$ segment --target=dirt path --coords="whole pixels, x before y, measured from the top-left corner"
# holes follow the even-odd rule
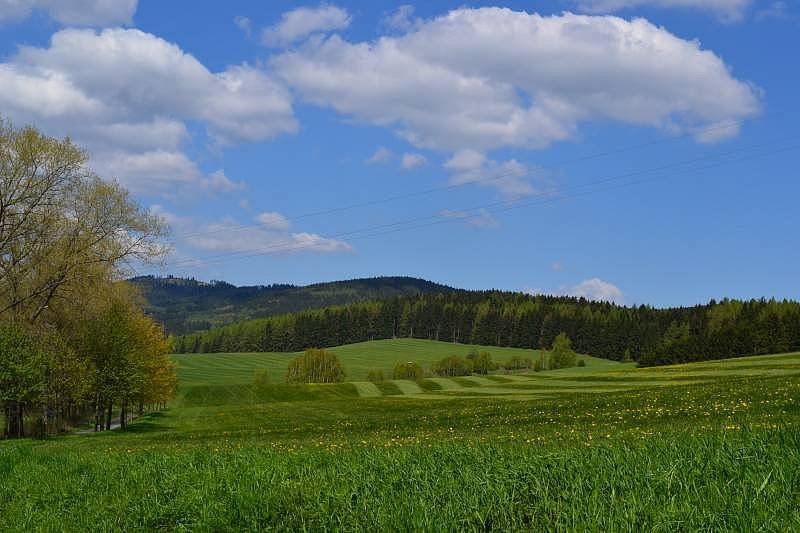
[[[111,425],[111,431],[121,428],[121,421],[119,415],[118,417],[112,418]],[[95,433],[94,427],[76,432],[76,434],[83,435]],[[137,418],[137,415],[131,415],[128,420],[128,424],[129,423]],[[98,434],[102,431],[97,431]]]

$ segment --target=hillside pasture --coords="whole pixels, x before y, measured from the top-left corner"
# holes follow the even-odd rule
[[[382,370],[387,377],[391,377],[394,364],[412,361],[427,366],[449,355],[466,356],[470,350],[485,350],[491,353],[495,361],[504,362],[515,356],[536,359],[541,351],[535,350],[467,345],[416,339],[403,338],[364,342],[331,348],[344,366],[347,381],[365,381],[370,370]],[[301,353],[273,353],[240,353],[184,354],[174,355],[182,385],[221,383],[251,383],[256,370],[268,370],[274,382],[283,382],[289,361]],[[587,364],[594,368],[607,365],[614,366],[613,362],[595,358],[587,358]]]

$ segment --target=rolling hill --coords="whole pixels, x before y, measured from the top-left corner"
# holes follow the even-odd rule
[[[190,278],[143,276],[130,279],[131,283],[138,287],[146,300],[145,307],[148,314],[165,326],[168,333],[179,335],[249,319],[261,318],[309,309],[403,296],[454,291],[451,287],[412,277],[379,277],[338,281],[301,286],[281,284],[250,286],[237,286],[221,281],[205,282]]]

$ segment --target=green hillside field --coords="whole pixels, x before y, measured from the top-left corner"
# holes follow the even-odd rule
[[[428,361],[467,348],[424,341],[391,340],[334,348],[353,381],[330,385],[252,385],[254,369],[269,368],[279,379],[287,354],[179,355],[180,393],[167,410],[137,419],[128,431],[0,443],[0,530],[256,530],[463,530],[788,531],[800,529],[800,354],[785,354],[641,369],[618,363],[589,359],[586,367],[553,371],[371,383],[362,379],[368,368],[389,368],[398,360]],[[491,349],[497,361],[514,353]]]
[[[541,352],[536,350],[467,345],[406,338],[365,342],[338,347],[332,349],[343,365],[348,381],[365,381],[370,370],[381,370],[390,378],[395,363],[413,361],[425,366],[451,355],[466,356],[470,350],[485,350],[490,352],[496,361],[506,361],[515,356],[536,359]],[[234,353],[212,354],[186,354],[172,356],[178,366],[179,377],[182,385],[207,384],[237,384],[252,383],[256,370],[268,370],[274,382],[281,383],[284,379],[289,361],[299,353]],[[603,359],[586,357],[587,369],[616,368],[617,363]]]

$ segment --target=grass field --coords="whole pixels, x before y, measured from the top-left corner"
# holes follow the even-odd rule
[[[541,353],[537,350],[477,346],[403,338],[397,339],[365,342],[338,347],[333,350],[341,362],[346,372],[348,380],[365,380],[370,370],[381,370],[390,377],[395,363],[413,361],[425,365],[435,362],[449,355],[466,356],[471,349],[489,350],[497,361],[505,361],[514,356],[536,358]],[[181,382],[187,384],[201,383],[206,384],[239,384],[252,382],[255,370],[268,370],[274,382],[281,383],[284,379],[289,361],[301,353],[224,353],[220,354],[190,354],[173,356],[179,367]],[[600,359],[594,359],[599,364],[610,362]]]
[[[452,345],[403,340],[368,343],[334,349],[355,381],[336,385],[274,386],[257,389],[251,385],[253,370],[272,364],[278,378],[280,354],[203,355],[179,356],[181,392],[169,410],[135,421],[129,432],[0,443],[0,530],[173,529],[230,530],[255,529],[308,530],[470,530],[474,529],[680,531],[694,530],[791,531],[800,527],[800,353],[645,369],[591,359],[586,367],[538,373],[371,383],[361,377],[372,367],[390,368],[397,359],[422,361],[425,353],[433,360],[453,352]],[[220,361],[239,361],[232,369]],[[491,349],[495,359],[504,359],[497,349]]]

